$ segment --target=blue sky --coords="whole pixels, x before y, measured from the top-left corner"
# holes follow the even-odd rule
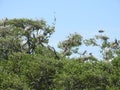
[[[111,40],[115,38],[116,38],[120,39],[120,0],[0,0],[0,17],[1,19],[6,17],[11,18],[25,18],[40,19],[44,18],[50,25],[53,22],[54,16],[57,18],[56,25],[56,31],[50,39],[51,45],[56,47],[58,42],[65,39],[65,37],[71,33],[76,32],[77,32],[83,36],[84,38],[88,38],[93,36],[96,34],[98,34],[98,30],[102,29],[105,30],[105,34],[111,37]]]

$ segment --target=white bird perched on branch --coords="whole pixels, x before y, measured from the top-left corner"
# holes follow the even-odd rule
[[[4,28],[6,25],[6,21],[8,21],[8,18],[4,18],[6,19],[2,19],[3,23]]]

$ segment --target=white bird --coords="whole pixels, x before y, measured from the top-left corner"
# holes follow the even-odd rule
[[[27,30],[29,30],[33,27],[29,25],[30,26],[26,26],[25,28],[25,32]]]

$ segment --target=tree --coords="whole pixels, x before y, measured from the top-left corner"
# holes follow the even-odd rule
[[[95,35],[95,37],[88,39],[84,40],[84,44],[87,46],[91,46],[90,45],[99,47],[101,49],[100,52],[101,53],[103,57],[102,56],[103,60],[110,61],[117,55],[118,55],[117,52],[119,53],[119,43],[117,39],[116,38],[114,42],[110,42],[109,39],[109,37],[105,35],[101,34],[105,31],[102,30],[99,30],[99,35]]]
[[[20,37],[18,35],[19,29],[16,29],[16,30],[10,25],[6,25],[7,21],[6,20],[2,22],[4,23],[0,23],[0,58],[3,59],[8,59],[8,54],[11,54],[12,56],[13,52],[20,52],[21,51],[21,47],[20,44],[21,40],[19,39]]]
[[[67,55],[68,57],[73,54],[79,53],[78,50],[79,46],[83,44],[83,40],[82,36],[76,33],[72,34],[69,35],[66,40],[63,41],[58,44],[59,48],[62,49],[62,54],[64,58],[60,58],[59,61],[57,55],[61,55],[57,52],[56,52],[54,48],[48,45],[49,38],[52,34],[54,31],[54,25],[52,26],[47,25],[46,22],[36,20],[24,19],[10,19],[10,20],[6,18],[5,20],[1,21],[0,22],[0,77],[0,90],[119,90],[120,88],[120,45],[119,47],[120,41],[116,39],[112,42],[109,41],[108,37],[102,34],[105,31],[101,30],[100,29],[99,34],[92,38],[84,40],[84,44],[89,46],[90,45],[99,47],[101,50],[101,54],[103,54],[103,58],[104,60],[108,60],[112,58],[113,60],[108,63],[95,59],[91,52],[90,54],[83,59],[83,57],[73,58],[66,58]],[[86,55],[87,51],[86,49],[82,54],[83,56]],[[87,62],[84,62],[78,61],[79,59],[84,60],[82,61],[87,60]],[[92,60],[92,62],[89,61]],[[2,59],[7,59],[5,60]]]
[[[76,33],[72,34],[70,34],[67,38],[67,39],[63,41],[58,44],[58,48],[62,49],[62,53],[63,57],[68,56],[69,56],[73,53],[77,53],[78,52],[78,48],[82,43],[82,36]]]
[[[21,18],[23,19],[6,19],[2,21],[0,21],[0,38],[1,36],[0,40],[1,44],[0,42],[0,50],[1,48],[0,52],[2,58],[3,57],[7,59],[8,59],[8,54],[13,54],[13,52],[22,52],[31,54],[35,53],[35,49],[40,46],[46,47],[49,41],[50,36],[51,36],[55,29],[54,23],[52,26],[46,24],[46,21],[42,20],[37,20],[27,19]]]

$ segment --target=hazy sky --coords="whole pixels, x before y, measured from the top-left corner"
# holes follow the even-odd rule
[[[94,36],[96,34],[98,34],[98,30],[102,29],[105,30],[105,34],[111,37],[111,39],[117,38],[120,39],[120,0],[0,0],[0,18],[6,18],[4,17],[13,18],[26,18],[39,19],[44,18],[50,25],[53,21],[54,19],[54,15],[57,19],[56,24],[56,32],[55,32],[50,40],[52,46],[56,46],[58,42],[64,39],[65,39],[65,37],[71,33],[76,32],[77,32],[86,38]]]

